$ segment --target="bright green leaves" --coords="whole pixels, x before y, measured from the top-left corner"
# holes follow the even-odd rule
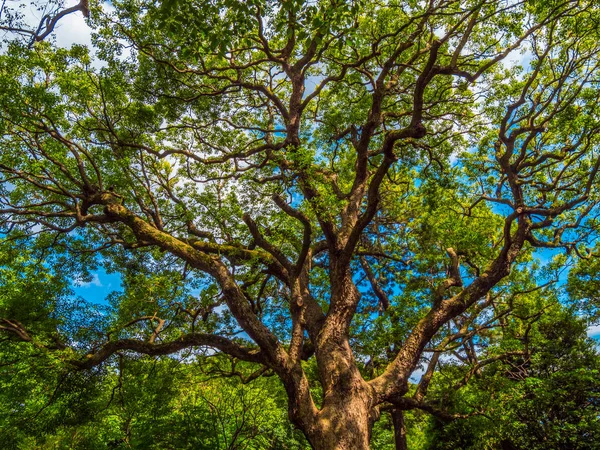
[[[416,352],[400,363],[410,372],[423,347],[470,344],[471,355],[461,354],[464,364],[443,364],[447,381],[439,381],[438,402],[462,412],[470,403],[498,404],[483,381],[489,381],[506,403],[521,394],[546,401],[543,394],[567,382],[551,371],[552,363],[579,377],[581,367],[568,366],[567,359],[594,364],[585,348],[566,336],[581,334],[580,326],[535,292],[538,284],[551,280],[571,260],[560,256],[540,268],[532,246],[564,247],[582,252],[585,243],[597,241],[598,94],[596,88],[598,47],[589,4],[578,18],[569,1],[556,10],[554,2],[404,1],[374,2],[185,0],[161,2],[122,0],[94,18],[100,67],[93,67],[88,53],[80,47],[55,51],[45,44],[26,49],[13,45],[0,58],[0,127],[1,219],[12,233],[38,234],[71,275],[86,281],[97,264],[122,275],[124,291],[110,295],[111,307],[100,313],[81,307],[80,314],[41,302],[42,293],[64,296],[65,284],[19,258],[7,263],[5,313],[31,325],[48,349],[55,329],[88,350],[121,339],[138,339],[142,345],[175,341],[188,332],[216,333],[247,347],[253,335],[272,357],[272,342],[289,349],[292,320],[317,337],[321,314],[301,309],[315,300],[327,314],[341,314],[333,333],[334,347],[347,349],[348,334],[355,356],[347,355],[347,365],[359,361],[366,379],[381,374],[413,331]],[[155,446],[184,448],[181,437],[203,429],[212,449],[222,445],[209,429],[216,414],[228,439],[234,435],[239,402],[256,410],[259,397],[237,385],[205,386],[187,391],[181,386],[205,383],[179,355],[156,363],[114,356],[105,365],[110,388],[102,393],[102,415],[98,441],[150,448],[161,435],[169,436]],[[482,382],[453,396],[451,385],[469,376],[474,354],[493,358],[513,352],[472,377]],[[587,298],[595,287],[594,264],[574,271],[573,291]],[[520,384],[506,372],[526,362],[536,369]],[[318,366],[313,360],[303,365],[319,403]],[[356,283],[363,298],[343,298],[335,282]],[[278,413],[253,414],[259,429],[282,419]],[[258,447],[276,446],[262,431],[248,430]],[[68,353],[45,353],[56,375]],[[212,368],[219,375],[240,362],[225,357]],[[529,421],[512,418],[502,424],[519,434]],[[562,331],[558,334],[544,323],[547,308]],[[432,310],[436,319],[415,330],[415,324]],[[463,328],[473,335],[470,343],[456,335]],[[23,301],[27,291],[24,276],[36,301]],[[274,358],[266,366],[274,368],[286,358]],[[186,443],[201,448],[203,443],[188,437]],[[528,343],[531,360],[521,358]],[[534,410],[536,405],[525,401],[524,410]],[[156,406],[156,417],[143,408]],[[521,51],[522,62],[510,62]],[[46,318],[36,326],[37,312]]]
[[[43,263],[44,243],[40,241],[38,249],[31,247],[22,241],[13,242],[2,239],[0,249],[0,326],[3,332],[3,341],[0,350],[0,399],[5,406],[0,414],[3,426],[0,432],[0,441],[9,448],[28,445],[28,436],[35,435],[43,436],[60,426],[89,421],[98,405],[93,403],[98,391],[97,376],[93,373],[70,373],[67,361],[75,356],[75,351],[64,346],[76,340],[79,345],[85,344],[91,330],[81,332],[74,327],[72,322],[77,321],[79,327],[87,328],[93,321],[78,315],[86,310],[71,297],[70,278],[73,274],[67,265],[61,265],[60,270],[50,264]]]
[[[194,57],[194,47],[199,54],[207,53],[214,53],[223,56],[234,48],[240,46],[247,46],[251,44],[251,40],[243,36],[256,27],[255,15],[258,8],[264,7],[262,1],[237,2],[229,0],[221,2],[210,1],[188,1],[176,0],[163,2],[157,9],[149,2],[148,13],[151,18],[159,18],[158,26],[168,32],[174,41],[182,47],[182,56],[189,56]]]
[[[31,332],[39,334],[41,339],[47,339],[50,334],[58,335],[57,326],[61,325],[62,321],[58,314],[60,302],[65,300],[69,292],[68,280],[58,274],[54,274],[47,268],[40,264],[26,247],[20,248],[5,241],[1,241],[0,266],[0,318],[7,318],[18,321],[26,328],[31,328]]]
[[[447,402],[455,411],[468,414],[484,407],[487,413],[446,424],[433,424],[435,438],[430,448],[494,448],[511,445],[515,448],[545,449],[550,447],[579,449],[590,448],[589,443],[595,441],[600,431],[598,419],[598,401],[600,389],[598,383],[599,357],[592,342],[586,339],[584,323],[558,305],[544,301],[545,309],[540,316],[526,315],[527,303],[530,313],[539,310],[539,306],[526,300],[524,310],[515,313],[509,322],[521,322],[520,326],[505,327],[498,346],[488,348],[488,352],[500,355],[507,350],[525,350],[525,356],[507,357],[484,367],[475,379],[465,388],[452,392],[450,386],[462,377],[457,365],[450,362],[441,366],[439,380],[442,386],[435,386],[440,402]],[[514,343],[505,347],[512,337]]]
[[[99,374],[80,372],[67,375],[46,370],[21,372],[21,376],[10,379],[0,371],[1,397],[5,406],[0,416],[3,420],[0,438],[5,445],[65,449],[93,449],[128,448],[161,449],[167,447],[182,449],[224,449],[240,446],[251,449],[286,448],[297,450],[308,448],[302,436],[286,419],[285,394],[275,378],[262,378],[249,385],[242,384],[236,377],[221,379],[214,376],[232,370],[232,362],[219,356],[214,356],[206,361],[194,362],[191,357],[186,364],[174,359],[157,360],[121,358],[118,363]],[[238,374],[248,377],[253,371],[252,367],[239,363],[233,367]]]

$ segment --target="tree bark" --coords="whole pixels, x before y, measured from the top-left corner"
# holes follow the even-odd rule
[[[311,427],[303,429],[311,445],[317,450],[368,450],[372,427],[378,416],[378,411],[374,408],[375,391],[363,378],[356,363],[349,341],[348,331],[350,319],[360,298],[360,294],[353,282],[349,271],[337,271],[336,276],[332,277],[332,292],[331,307],[315,339],[315,355],[318,367],[319,380],[323,390],[323,401],[320,409],[314,416]]]
[[[310,443],[315,450],[368,450],[372,427],[376,417],[370,406],[371,398],[363,390],[363,395],[356,394],[347,396],[337,395],[335,400],[329,399],[328,404],[319,412],[314,429],[306,434]]]
[[[398,408],[394,408],[391,412],[392,419],[394,431],[395,446],[396,450],[408,450],[406,435],[406,427],[404,419],[404,411]]]

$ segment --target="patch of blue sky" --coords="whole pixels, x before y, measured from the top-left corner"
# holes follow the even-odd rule
[[[122,291],[122,280],[120,274],[116,273],[107,273],[103,268],[99,268],[96,272],[92,273],[91,279],[87,281],[83,282],[75,280],[72,283],[72,288],[75,294],[90,303],[99,304],[107,304],[107,298],[110,293],[117,291]]]

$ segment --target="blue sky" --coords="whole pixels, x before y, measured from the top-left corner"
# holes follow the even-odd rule
[[[108,274],[101,267],[97,272],[94,273],[90,282],[81,283],[73,282],[73,287],[75,294],[83,298],[87,301],[94,303],[104,303],[107,295],[114,291],[119,291],[122,289],[121,282],[121,278],[119,274]]]

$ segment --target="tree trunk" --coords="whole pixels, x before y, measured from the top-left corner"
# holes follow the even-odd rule
[[[319,374],[323,390],[323,401],[321,409],[315,416],[311,430],[304,430],[306,435],[313,447],[317,450],[368,450],[373,423],[378,419],[378,410],[373,408],[374,396],[374,391],[362,377],[355,363],[351,353],[349,344],[346,339],[339,345],[324,345],[318,350]]]
[[[374,409],[375,391],[363,378],[358,369],[349,341],[348,331],[351,318],[360,299],[360,294],[353,282],[349,270],[334,270],[336,275],[331,277],[332,291],[331,306],[321,328],[312,338],[315,348],[315,356],[318,368],[319,381],[323,390],[323,400],[320,410],[314,412],[310,418],[298,414],[294,419],[292,410],[291,418],[302,430],[315,450],[368,450],[373,423],[378,419],[378,410]]]
[[[314,428],[311,433],[306,433],[310,443],[315,450],[368,450],[374,418],[364,400],[359,398],[345,398],[339,397],[339,401],[328,405],[320,411]]]
[[[404,414],[403,410],[395,408],[391,412],[392,419],[394,431],[395,446],[396,450],[406,450],[408,449],[406,437],[406,428],[404,418]]]

